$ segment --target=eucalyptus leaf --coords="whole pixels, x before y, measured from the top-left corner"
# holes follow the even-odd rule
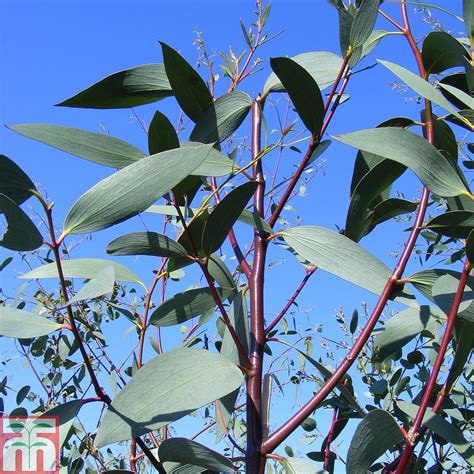
[[[448,84],[445,84],[441,83],[438,85],[444,89],[457,98],[462,104],[466,106],[470,109],[474,109],[474,98],[469,95],[463,91],[459,89]]]
[[[447,274],[438,278],[434,283],[432,289],[432,295],[434,300],[441,310],[447,315],[448,315],[453,304],[455,295],[459,285],[459,280],[452,275]],[[464,289],[459,308],[457,313],[458,317],[465,318],[474,323],[474,318],[469,315],[466,316],[465,312],[470,306],[474,306],[474,286],[470,287],[468,283]]]
[[[45,335],[61,328],[61,325],[44,317],[37,314],[9,307],[0,307],[0,336],[22,339],[27,338],[33,338]]]
[[[474,230],[472,230],[469,234],[466,243],[466,255],[471,265],[474,264]]]
[[[376,22],[380,0],[363,0],[355,16],[351,26],[349,42],[352,47],[355,48],[362,46],[369,37],[372,32]]]
[[[289,457],[280,462],[284,465],[284,474],[301,474],[303,473],[308,474],[322,474],[326,472],[325,470],[321,470],[315,465],[301,458]]]
[[[114,287],[115,279],[115,268],[113,265],[109,265],[101,270],[81,288],[81,290],[68,302],[71,304],[80,301],[96,298],[112,292]]]
[[[377,225],[402,214],[411,213],[415,211],[418,203],[398,198],[390,198],[382,201],[374,207],[371,221],[370,226],[371,229]]]
[[[148,130],[148,147],[150,155],[173,149],[181,147],[180,146],[179,140],[174,127],[165,115],[158,111],[156,111],[150,124]]]
[[[455,67],[465,67],[469,54],[464,46],[455,38],[449,33],[442,31],[433,31],[426,36],[423,42],[422,55],[423,65],[428,74],[438,74],[448,69]]]
[[[36,186],[21,168],[16,163],[6,156],[0,154],[0,194],[5,196],[14,202],[15,204],[20,205],[32,195],[32,190],[36,190]]]
[[[437,233],[451,237],[467,239],[467,237],[474,227],[474,211],[460,210],[456,211],[449,211],[435,217],[423,226]]]

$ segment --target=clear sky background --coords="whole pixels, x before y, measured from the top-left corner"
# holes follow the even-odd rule
[[[196,30],[201,31],[209,52],[227,51],[230,44],[237,53],[246,48],[239,25],[240,17],[247,26],[253,19],[254,2],[246,0],[204,1],[124,1],[112,0],[90,1],[45,1],[3,0],[0,5],[2,24],[0,31],[0,47],[2,66],[0,76],[0,123],[6,125],[40,122],[80,128],[97,132],[104,131],[146,150],[146,136],[131,110],[90,110],[53,107],[59,102],[114,72],[142,64],[162,62],[159,40],[176,48],[192,64],[196,63],[198,52],[193,42]],[[270,71],[268,58],[272,56],[291,56],[302,52],[324,50],[340,54],[336,12],[325,0],[274,0],[267,31],[283,34],[259,50],[258,55],[264,58],[263,70],[244,82],[240,88],[254,97],[261,91]],[[111,170],[29,140],[0,126],[0,152],[16,161],[36,183],[48,191],[49,199],[56,202],[55,213],[58,226],[75,200],[96,182],[110,174]],[[380,65],[353,77],[347,91],[351,97],[338,111],[328,131],[333,134],[373,127],[389,117],[406,116],[418,120],[420,107],[410,91],[393,90],[394,76]],[[291,203],[299,212],[288,212],[283,216],[293,225],[299,215],[303,224],[322,225],[334,230],[345,222],[355,151],[333,143],[324,157],[324,165],[312,181],[305,198],[297,198]],[[341,339],[333,312],[342,306],[349,319],[354,307],[360,308],[361,299],[373,303],[373,296],[336,278],[317,272],[299,300],[300,309],[313,309],[309,318],[301,313],[297,318],[297,328],[324,326],[323,336]],[[266,289],[268,318],[277,313],[291,295],[303,275],[303,270],[289,255],[273,249],[268,262],[280,263],[284,257],[288,266],[274,265],[269,271]],[[398,250],[405,237],[403,223],[388,223],[361,242],[392,268],[396,261],[390,254]],[[100,232],[81,244],[74,256],[106,258],[105,247],[112,239],[129,231],[143,230],[140,220],[135,220]],[[375,57],[395,62],[415,71],[415,63],[405,39],[398,37],[385,38],[375,51],[358,69],[375,64]],[[136,112],[147,125],[156,109],[166,113],[174,124],[179,112],[173,97],[153,104],[136,108]],[[430,31],[429,16],[410,7],[412,22],[418,39]],[[145,282],[151,282],[153,262],[143,258],[119,260],[134,266]],[[407,190],[406,199],[418,199],[420,186],[408,173],[394,189]],[[456,34],[463,34],[463,24],[433,9],[433,16],[442,20],[446,28]],[[432,2],[461,14],[462,0],[439,0]],[[13,279],[16,272],[0,273],[0,286],[4,288],[19,286]],[[398,18],[399,5],[386,1],[383,8]],[[223,93],[229,86],[221,71],[216,92]],[[169,295],[178,288],[196,283],[196,278],[192,277],[183,284],[169,287]],[[248,119],[237,134],[248,142]],[[392,30],[390,23],[379,19],[377,28]],[[145,216],[146,221],[152,229],[157,221],[155,216]],[[296,153],[289,152],[286,159],[295,163],[298,158]],[[0,248],[0,262],[12,253]],[[274,115],[269,110],[267,119],[271,131]],[[315,338],[315,355],[324,355]],[[119,346],[132,346],[129,335]],[[126,324],[115,333],[120,339]],[[120,357],[120,349],[114,348],[113,354]],[[315,448],[300,447],[302,453]],[[221,61],[216,53],[215,58],[216,67]],[[293,404],[291,399],[281,413]],[[23,376],[17,374],[19,387]],[[154,229],[161,230],[161,220]],[[201,70],[202,75],[207,79],[207,71]],[[321,420],[323,432],[326,420]],[[284,170],[291,171],[290,163]]]

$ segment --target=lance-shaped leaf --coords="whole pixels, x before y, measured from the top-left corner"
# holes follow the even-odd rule
[[[371,34],[376,22],[380,0],[363,0],[363,1],[356,14],[352,23],[349,42],[352,47],[355,48],[362,46],[364,44]]]
[[[469,234],[469,235],[466,242],[466,255],[469,260],[470,264],[474,264],[474,230],[472,230]]]
[[[290,58],[271,58],[271,67],[286,89],[297,112],[307,129],[315,136],[318,134],[322,127],[324,115],[324,104],[320,90],[318,85],[311,75],[301,66]]]
[[[449,162],[435,147],[422,137],[404,129],[392,127],[385,127],[358,131],[334,137],[338,141],[359,149],[375,154],[402,164],[411,169],[431,192],[443,197],[456,196],[460,194],[470,194],[455,168],[454,164]]]
[[[79,198],[73,205],[65,219],[64,232],[80,234],[92,232],[106,228],[130,218],[147,208],[185,178],[203,162],[209,153],[210,145],[201,145],[196,147],[185,149],[181,148],[160,153],[141,160],[121,170],[99,182]]]
[[[216,254],[214,254],[209,257],[207,265],[208,270],[213,279],[214,279],[221,288],[236,288],[236,282],[229,269],[221,257]]]
[[[240,91],[232,91],[218,98],[203,114],[192,131],[190,136],[190,140],[198,142],[207,143],[221,142],[234,133],[242,123],[251,108],[252,102],[248,94]]]
[[[213,99],[206,84],[200,76],[188,62],[176,51],[165,43],[160,42],[162,49],[163,56],[166,73],[177,102],[189,118],[196,123],[200,120],[204,113],[213,103]]]
[[[81,108],[110,109],[119,108],[128,108],[150,103],[163,99],[173,94],[163,64],[148,64],[117,72],[108,76],[86,89],[56,105],[63,106]]]
[[[387,321],[384,325],[384,330],[375,336],[373,360],[378,361],[382,361],[392,354],[398,351],[426,329],[435,335],[437,329],[443,324],[445,317],[437,308],[423,305],[418,308],[410,308],[398,313]]]
[[[465,120],[441,93],[439,90],[438,90],[427,81],[403,67],[389,61],[377,60],[384,66],[397,76],[413,90],[426,99],[444,108],[461,120]]]
[[[471,45],[474,41],[474,3],[470,0],[463,0],[463,17],[467,33],[471,40]]]
[[[168,257],[187,257],[186,251],[179,243],[165,235],[153,232],[137,232],[127,234],[117,238],[110,242],[106,249],[106,253],[113,255],[144,255]]]
[[[448,442],[452,444],[453,448],[472,466],[474,466],[474,449],[464,436],[463,432],[453,424],[449,423],[448,421],[438,414],[434,414],[429,407],[423,418],[422,424],[430,429]],[[399,408],[411,418],[414,419],[419,408],[419,406],[399,400],[396,403]]]
[[[111,265],[115,268],[115,279],[118,281],[124,281],[138,283],[142,284],[138,276],[125,266],[108,260],[98,259],[91,259],[86,258],[82,259],[67,259],[62,261],[62,270],[66,278],[74,278],[89,279],[93,278],[100,272]],[[58,278],[58,275],[56,263],[50,263],[34,269],[20,277],[24,279]]]
[[[387,411],[376,409],[366,415],[356,429],[347,454],[347,463],[346,468],[348,473],[353,474],[366,474],[372,464],[386,451],[404,439],[399,426],[394,418]]]
[[[470,94],[470,90],[465,73],[454,73],[446,76],[438,82],[438,86],[440,87],[440,91],[446,99],[450,102],[455,106],[461,109],[466,108],[463,102],[450,92],[442,86],[447,85],[462,91],[466,94]],[[455,119],[460,123],[463,123],[457,118]],[[464,116],[464,114],[459,111],[459,114]]]
[[[369,231],[371,231],[375,226],[388,220],[399,215],[414,212],[417,207],[417,203],[410,201],[402,199],[396,198],[390,198],[382,201],[374,207],[372,217],[370,224]]]
[[[449,211],[435,217],[425,224],[425,227],[430,229],[437,233],[438,233],[452,237],[465,239],[467,237],[474,227],[474,211],[460,210],[458,211]]]
[[[34,224],[26,214],[15,202],[5,195],[0,194],[0,214],[3,213],[7,222],[7,227],[5,232],[0,240],[0,247],[4,247],[10,250],[19,251],[31,251],[40,247],[43,242],[43,238]]]
[[[230,460],[223,455],[214,451],[199,443],[185,438],[170,438],[161,443],[158,450],[159,458],[161,462],[178,462],[184,464],[188,464],[205,468],[211,470],[221,472],[235,472],[236,469]]]
[[[207,255],[211,254],[221,247],[225,240],[230,230],[239,217],[257,188],[257,183],[252,181],[244,184],[236,188],[223,198],[211,213],[204,227],[202,237],[202,248]]]
[[[446,274],[438,278],[434,283],[432,289],[432,297],[441,310],[447,315],[450,311],[459,285],[459,280],[453,275]],[[464,312],[472,306],[474,307],[474,286],[470,287],[469,283],[465,286],[458,311],[458,317],[465,318],[474,323],[474,317],[469,313]]]
[[[302,257],[313,264],[326,271],[379,295],[382,291],[391,275],[391,271],[387,266],[366,250],[350,239],[340,234],[319,226],[301,226],[284,230],[279,233],[291,247]],[[402,301],[410,306],[414,304],[413,299],[408,299],[404,297]],[[401,301],[401,297],[397,297],[397,301]]]
[[[0,307],[0,336],[4,336],[14,338],[32,338],[42,336],[50,333],[61,328],[61,325],[44,317],[34,313],[8,307]]]
[[[192,318],[205,313],[216,306],[216,302],[209,288],[197,288],[178,293],[161,303],[153,312],[149,321],[149,325],[164,326],[170,326],[180,324]],[[221,299],[224,300],[233,293],[233,289],[216,289]]]
[[[130,439],[160,428],[181,418],[201,407],[237,389],[243,383],[243,375],[237,366],[224,357],[208,351],[180,348],[154,357],[139,370],[112,402],[100,424],[95,441],[96,446],[101,447],[114,442]]]
[[[272,233],[273,229],[269,226],[267,222],[255,212],[251,212],[250,210],[244,209],[238,219],[239,221],[251,226],[258,230],[263,231],[268,233]]]
[[[0,193],[6,196],[16,204],[19,205],[28,199],[31,195],[31,191],[36,189],[36,187],[32,181],[16,163],[4,155],[0,155]]]
[[[113,265],[109,265],[101,270],[91,279],[81,289],[69,302],[71,304],[80,301],[92,299],[112,292],[115,281],[115,268]]]
[[[234,161],[224,154],[213,148],[211,148],[208,155],[205,159],[191,174],[194,176],[211,176],[218,177],[225,176],[233,172],[238,170],[238,166],[235,165]],[[198,147],[203,146],[196,142],[189,142],[185,141],[180,143],[181,147],[187,149],[194,147]]]
[[[465,47],[455,38],[451,35],[443,31],[434,31],[427,35],[423,42],[422,53],[422,58],[424,67],[428,74],[437,74],[454,67],[464,67],[468,58],[468,53]]]
[[[472,109],[474,108],[474,98],[473,98],[465,92],[464,91],[452,86],[448,84],[446,84],[440,83],[440,87],[441,87],[457,98],[462,104]]]
[[[21,124],[11,126],[8,128],[22,135],[84,159],[107,166],[118,168],[122,168],[139,160],[145,156],[143,152],[130,144],[119,139],[110,136],[106,134],[95,133],[74,128],[60,126],[47,124]]]
[[[304,68],[312,77],[321,89],[323,89],[331,85],[335,80],[342,64],[342,58],[336,54],[324,51],[317,51],[315,52],[308,52],[299,54],[290,58],[295,62]],[[264,85],[264,96],[271,92],[281,92],[285,91],[285,87],[280,81],[275,73],[271,73]]]
[[[327,471],[319,469],[318,467],[305,459],[293,457],[288,457],[284,461],[280,461],[284,468],[284,474],[299,474],[303,473],[308,474],[323,474],[327,472]]]
[[[459,113],[466,120],[464,121],[459,120],[458,118],[451,114],[445,117],[446,120],[454,124],[466,129],[471,132],[474,131],[474,110],[466,109],[464,110],[460,110]]]
[[[148,147],[150,155],[151,155],[176,148],[179,148],[180,144],[174,127],[165,115],[158,111],[156,111],[150,124],[148,130]]]

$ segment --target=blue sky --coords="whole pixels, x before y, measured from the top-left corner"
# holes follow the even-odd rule
[[[237,53],[245,48],[239,24],[240,17],[247,25],[254,20],[252,0],[206,1],[42,1],[4,0],[0,6],[3,23],[0,33],[0,49],[2,58],[0,124],[9,124],[41,122],[80,128],[97,132],[104,131],[146,150],[146,137],[130,110],[92,110],[61,108],[54,105],[111,73],[134,66],[162,61],[158,40],[175,47],[192,65],[197,61],[197,49],[193,42],[197,30],[202,32],[209,52],[226,51],[231,43]],[[253,98],[260,92],[270,71],[268,56],[291,56],[305,51],[324,50],[339,54],[336,12],[323,0],[274,0],[268,30],[271,34],[284,30],[283,34],[261,49],[259,55],[264,58],[263,70],[241,85]],[[110,170],[31,141],[0,126],[1,152],[13,159],[37,182],[48,191],[49,199],[56,202],[55,215],[59,226],[73,202],[92,185],[110,174]],[[354,75],[348,89],[351,99],[340,108],[328,132],[333,134],[373,127],[385,119],[399,115],[417,119],[420,107],[411,99],[410,91],[399,95],[391,86],[395,79],[391,73],[379,66],[365,73]],[[326,162],[308,187],[306,199],[296,198],[292,203],[299,213],[286,212],[285,216],[292,224],[300,214],[304,224],[324,225],[334,230],[336,225],[343,226],[347,209],[349,188],[355,154],[354,150],[333,144],[324,157]],[[373,297],[353,286],[327,275],[316,275],[299,299],[300,308],[315,308],[309,321],[305,317],[296,324],[301,327],[323,324],[328,337],[340,339],[333,313],[343,306],[348,317],[363,299],[373,303]],[[303,275],[302,269],[284,253],[276,251],[268,259],[278,264],[283,257],[289,263],[284,275],[297,274],[292,283],[282,277],[282,265],[274,265],[269,272],[267,288],[269,318],[282,307]],[[396,261],[388,255],[404,241],[403,224],[388,224],[361,242],[391,267]],[[131,230],[141,230],[140,221],[136,219],[131,222],[96,234],[80,246],[76,256],[105,257],[104,247],[110,240]],[[404,38],[395,37],[384,40],[363,66],[375,64],[374,57],[391,60],[413,70],[415,65]],[[157,108],[176,121],[177,107],[173,97],[150,105],[136,108],[136,112],[147,124]],[[406,199],[416,199],[421,186],[408,175],[396,189],[409,189]],[[423,21],[423,13],[411,15],[417,39],[430,30],[430,25]],[[151,261],[123,259],[123,263],[138,264],[138,271],[146,281],[150,281]],[[455,34],[463,32],[462,24],[440,14],[438,15]],[[439,0],[433,3],[443,6],[447,3],[460,13],[462,1],[447,2]],[[221,73],[216,89],[221,93],[226,90],[228,84]],[[398,18],[398,5],[386,2],[384,8]],[[389,23],[379,19],[378,29],[391,29]],[[248,121],[238,134],[248,138]],[[2,280],[2,287],[15,286],[11,280]],[[10,254],[0,248],[0,261]],[[196,283],[195,277],[191,277],[184,286]],[[297,154],[289,153],[287,159],[297,160]],[[153,217],[147,216],[146,221],[153,227]],[[270,130],[272,116],[269,111]]]

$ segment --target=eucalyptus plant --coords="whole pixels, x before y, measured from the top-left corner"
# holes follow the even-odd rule
[[[148,152],[112,136],[51,124],[23,124],[8,127],[16,133],[110,169],[111,173],[75,200],[61,225],[57,223],[53,203],[9,157],[0,156],[0,209],[8,225],[0,245],[38,264],[20,278],[37,281],[37,291],[27,298],[4,297],[0,312],[0,335],[16,339],[19,352],[30,365],[44,393],[36,394],[28,385],[16,391],[17,408],[8,412],[13,417],[29,413],[22,404],[27,397],[35,406],[31,413],[60,416],[62,453],[61,466],[71,472],[147,472],[349,472],[467,472],[473,466],[471,364],[469,359],[474,339],[474,281],[470,274],[474,260],[474,201],[467,172],[474,164],[467,156],[465,134],[473,131],[473,88],[474,1],[463,1],[463,20],[467,35],[461,39],[445,31],[432,31],[418,44],[409,25],[408,2],[400,1],[400,20],[389,15],[380,0],[331,1],[339,16],[340,55],[320,50],[269,59],[272,71],[254,98],[242,90],[246,79],[264,66],[256,51],[273,37],[266,31],[272,4],[257,0],[255,22],[249,27],[240,22],[247,52],[222,54],[218,61],[229,91],[215,97],[216,62],[198,36],[202,69],[210,73],[207,80],[174,48],[161,42],[163,63],[144,65],[114,73],[58,104],[63,107],[102,109],[134,108],[170,97],[181,112],[177,127],[158,110],[147,128]],[[390,117],[373,128],[341,134],[331,128],[333,116],[342,112],[352,78],[361,63],[381,41],[390,42],[395,35],[405,37],[407,51],[416,61],[417,71],[384,59],[377,62],[420,98],[420,117]],[[341,359],[313,348],[311,331],[295,340],[289,317],[311,276],[325,271],[373,293],[378,298],[372,308],[364,304],[362,318],[356,308],[348,324],[342,312],[337,317],[346,351]],[[313,185],[306,176],[324,157],[332,140],[349,146],[344,151],[355,158],[346,221],[342,229],[290,224],[282,216],[299,189]],[[74,258],[70,239],[110,228],[147,211],[163,220],[158,227],[127,233],[111,241],[105,251],[115,258]],[[273,319],[265,313],[265,277],[273,253],[284,252],[304,266],[303,280],[279,268],[293,293]],[[394,218],[408,235],[392,269],[358,242]],[[295,456],[289,440],[295,431],[302,428],[314,445],[320,417],[332,418],[329,433],[318,433],[323,442],[302,458]],[[314,387],[307,399],[291,412],[281,411],[271,398],[295,384]],[[114,360],[110,348],[124,343],[104,335],[106,324],[112,327],[122,320],[132,326],[133,343],[123,351],[124,363]],[[414,173],[423,187],[418,200],[410,201],[391,191],[403,173]],[[146,283],[119,260],[124,256],[147,256],[156,268]],[[278,137],[266,133],[265,112],[283,107]],[[47,233],[39,230],[23,204],[35,199],[43,212]],[[424,262],[450,248],[456,251],[440,268],[423,268]],[[193,436],[177,420],[200,419],[203,427]],[[98,406],[96,420],[79,421],[86,405]],[[163,328],[175,326],[181,334],[181,342],[163,336]],[[233,137],[245,132],[250,138],[250,148],[236,146]],[[279,169],[283,154],[294,166],[289,177]],[[194,284],[197,271],[200,284],[177,292],[176,281]],[[342,454],[335,442],[340,435],[351,443]],[[360,387],[368,388],[373,403],[361,402]],[[2,393],[15,392],[6,376],[0,386]],[[318,222],[318,202],[305,220]],[[415,273],[405,274],[409,260],[419,266]],[[9,256],[0,267],[3,272],[13,257]],[[236,259],[222,257],[232,251]]]

